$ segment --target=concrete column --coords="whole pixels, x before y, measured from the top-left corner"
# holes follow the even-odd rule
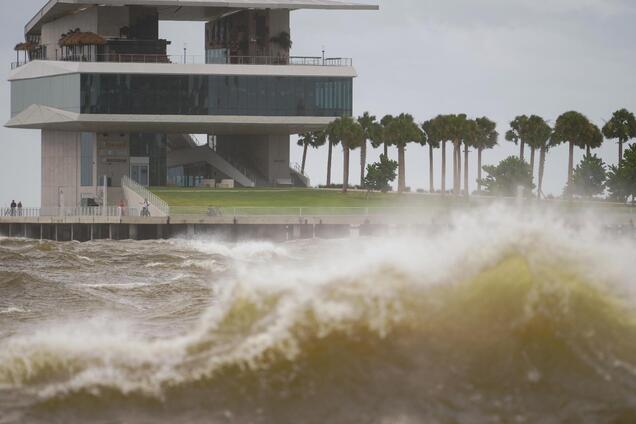
[[[94,239],[94,224],[90,224],[90,240],[93,241]]]
[[[113,224],[108,224],[108,238],[109,240],[113,240]]]
[[[59,224],[54,224],[55,232],[55,241],[59,241],[58,235],[59,231],[58,230]]]
[[[129,238],[132,240],[138,240],[138,228],[137,224],[130,224],[129,227]]]
[[[74,224],[71,224],[70,227],[70,241],[73,241],[74,239]]]
[[[40,224],[40,240],[43,240],[43,226],[44,225]]]
[[[195,236],[195,226],[192,224],[188,224],[187,227],[187,237],[190,238],[194,238]]]
[[[156,238],[158,239],[162,239],[164,238],[163,229],[164,229],[162,224],[157,224],[156,233]]]
[[[23,237],[26,238],[27,238],[27,224],[23,224]]]

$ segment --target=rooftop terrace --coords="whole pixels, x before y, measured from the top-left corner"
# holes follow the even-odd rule
[[[65,57],[57,60],[72,62],[86,62],[93,63],[97,62],[120,63],[174,64],[198,64],[210,64],[219,65],[223,64],[236,65],[263,65],[292,66],[314,66],[337,67],[349,67],[353,66],[353,60],[350,58],[324,58],[316,56],[293,56],[289,57],[273,56],[231,56],[222,62],[217,61],[213,63],[206,61],[206,56],[196,55],[162,55],[140,54],[99,54],[97,55],[74,55]],[[30,62],[29,58],[22,58],[11,63],[11,69],[15,69]],[[35,59],[38,60],[48,60],[46,59]]]

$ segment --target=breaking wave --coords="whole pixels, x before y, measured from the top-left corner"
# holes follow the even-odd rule
[[[628,422],[636,419],[636,322],[633,269],[636,248],[631,240],[610,239],[593,226],[572,230],[556,216],[520,215],[505,209],[490,208],[470,216],[456,216],[449,228],[419,237],[316,242],[303,246],[254,243],[232,246],[203,241],[189,242],[192,250],[243,260],[232,264],[232,272],[215,282],[206,311],[181,333],[169,337],[147,336],[128,320],[107,315],[88,320],[44,323],[35,333],[10,336],[0,344],[0,385],[33,397],[37,411],[51,412],[91,404],[105,417],[149,408],[193,421],[280,422],[452,422],[457,421]]]

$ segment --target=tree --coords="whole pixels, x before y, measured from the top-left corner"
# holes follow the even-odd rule
[[[423,135],[421,145],[428,144],[429,150],[429,189],[430,193],[435,193],[434,184],[434,163],[433,150],[440,147],[440,137],[437,119],[431,119],[422,124]]]
[[[633,138],[636,138],[636,119],[633,113],[625,109],[620,109],[614,113],[611,119],[605,125],[602,130],[604,136],[608,139],[618,139],[619,151],[619,155],[617,163],[619,167],[623,157],[623,145]]]
[[[303,175],[305,174],[306,162],[308,147],[317,148],[325,144],[326,142],[326,133],[323,131],[318,131],[314,132],[310,132],[306,133],[300,135],[297,144],[303,147],[303,155],[302,159],[301,172]]]
[[[408,143],[417,142],[422,142],[423,134],[419,127],[415,122],[413,116],[409,114],[400,114],[399,116],[391,120],[389,124],[386,128],[385,139],[391,144],[397,146],[398,150],[398,163],[399,167],[398,180],[398,190],[400,193],[404,192],[406,187],[405,176],[405,150]]]
[[[601,194],[605,191],[606,171],[606,167],[603,161],[595,155],[586,154],[574,171],[571,184],[566,187],[568,194],[591,198],[595,195]]]
[[[527,125],[527,136],[528,144],[531,149],[531,157],[530,164],[531,172],[534,179],[534,154],[536,149],[540,150],[538,183],[537,190],[537,198],[541,197],[546,155],[549,148],[552,131],[551,127],[548,125],[544,119],[536,115],[532,115],[528,118]]]
[[[599,146],[602,141],[602,137],[599,129],[589,121],[587,117],[576,111],[571,111],[565,113],[558,117],[551,139],[551,143],[555,145],[565,143],[569,143],[568,175],[567,185],[571,184],[573,175],[574,147],[587,148]]]
[[[636,145],[633,145],[625,150],[623,160],[616,166],[611,166],[608,175],[606,185],[612,199],[625,203],[630,196],[632,198],[632,202],[636,202]]]
[[[472,146],[476,148],[478,153],[478,174],[477,179],[478,189],[478,193],[481,193],[481,186],[480,182],[482,179],[482,154],[483,150],[492,148],[497,145],[499,135],[496,129],[496,123],[485,117],[475,119],[475,126],[474,128],[475,132],[472,139]]]
[[[442,195],[446,195],[446,143],[451,140],[452,135],[450,128],[451,115],[439,115],[432,119],[430,125],[433,129],[433,133],[437,142],[441,145],[441,191]]]
[[[330,133],[341,143],[343,150],[343,185],[342,189],[343,193],[346,193],[348,189],[349,173],[349,163],[350,151],[360,146],[364,139],[364,132],[359,123],[349,116],[343,116],[330,124]]]
[[[485,179],[481,180],[480,184],[486,187],[486,192],[491,195],[508,196],[515,196],[519,187],[522,187],[530,192],[534,187],[530,170],[530,165],[515,156],[511,156],[502,161],[496,166],[484,166],[483,169],[488,175]]]
[[[388,157],[381,153],[380,161],[367,166],[367,174],[364,180],[364,186],[368,189],[367,196],[371,190],[375,190],[385,192],[389,191],[391,188],[389,183],[394,181],[397,175],[396,171],[398,167],[398,162],[388,159]]]
[[[448,135],[453,142],[454,150],[453,164],[454,176],[454,186],[453,190],[455,195],[459,195],[461,190],[461,143],[469,136],[470,130],[470,124],[466,114],[459,114],[457,115],[448,115],[447,119],[448,121]]]
[[[340,138],[341,134],[335,131],[336,127],[337,120],[329,124],[325,130],[328,140],[328,148],[327,171],[326,184],[328,188],[331,184],[331,167],[332,163],[333,147],[341,143],[341,139]]]
[[[367,140],[371,140],[373,144],[374,139],[379,136],[381,128],[379,123],[376,122],[376,117],[369,114],[369,112],[365,112],[362,116],[358,118],[358,122],[362,128],[364,133],[364,140],[361,145],[360,164],[360,177],[361,185],[364,186],[365,178],[364,173],[366,165],[367,153]]]
[[[377,147],[383,146],[383,154],[388,157],[388,146],[390,143],[387,137],[387,128],[390,124],[394,118],[392,115],[385,115],[375,127],[375,132],[374,136],[371,140],[371,143],[374,148],[379,148]]]
[[[527,141],[527,127],[529,118],[525,115],[520,115],[510,122],[510,130],[506,132],[505,137],[507,141],[510,141],[520,145],[520,152],[519,156],[520,160],[524,161],[525,159],[524,153],[525,149],[525,145]]]

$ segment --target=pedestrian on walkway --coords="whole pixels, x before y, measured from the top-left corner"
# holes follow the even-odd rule
[[[15,200],[12,200],[10,207],[11,211],[11,213],[10,211],[11,216],[15,216],[16,208],[17,205],[16,204]]]
[[[22,204],[20,200],[17,205],[18,215],[18,216],[22,216]]]

